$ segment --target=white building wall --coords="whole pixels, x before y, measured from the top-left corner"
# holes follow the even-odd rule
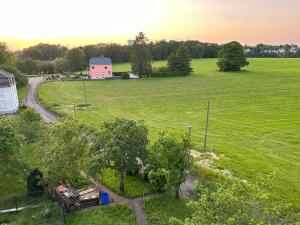
[[[18,96],[17,92],[16,85],[11,86],[13,87],[9,87],[1,88],[0,86],[0,114],[13,113],[17,111],[19,106]]]

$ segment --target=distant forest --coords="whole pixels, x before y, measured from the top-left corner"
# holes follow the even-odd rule
[[[29,47],[14,53],[16,65],[18,69],[27,74],[40,73],[49,73],[71,71],[77,71],[85,69],[87,66],[89,58],[100,56],[106,56],[112,58],[113,63],[125,63],[129,62],[131,46],[116,44],[103,44],[89,45],[68,49],[66,46],[41,43],[34,46]],[[300,57],[300,48],[296,45],[284,45],[276,46],[259,44],[255,46],[244,46],[245,53],[247,57]],[[194,59],[205,58],[216,58],[222,45],[214,43],[206,43],[198,41],[186,41],[184,42],[188,49],[190,57]],[[183,41],[168,41],[162,40],[158,42],[150,42],[147,44],[152,56],[152,60],[167,60],[170,55],[175,52]]]

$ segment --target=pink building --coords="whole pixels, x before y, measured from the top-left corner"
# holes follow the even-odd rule
[[[112,62],[111,58],[105,57],[101,56],[103,57],[95,57],[90,59],[89,62],[89,75],[91,79],[101,79],[110,78],[113,76],[112,71]]]

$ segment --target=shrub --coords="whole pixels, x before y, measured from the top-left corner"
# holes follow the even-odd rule
[[[20,72],[16,67],[9,65],[0,65],[0,69],[1,69],[13,74],[16,81],[16,84],[18,88],[23,87],[25,87],[28,83],[28,77]]]
[[[122,73],[121,77],[122,75],[122,79],[130,79],[129,73]]]
[[[169,70],[167,67],[161,67],[157,69],[154,69],[151,75],[151,77],[172,77],[185,76],[186,74],[184,72],[180,71]]]
[[[45,189],[44,188],[42,184],[42,180],[43,176],[42,172],[38,169],[36,168],[31,172],[27,178],[27,189],[29,194],[33,195],[38,194],[33,192],[41,192]]]
[[[167,188],[169,184],[169,171],[165,170],[167,169],[160,168],[156,170],[152,169],[149,173],[148,175],[150,182],[150,183],[152,187],[155,191],[160,191],[158,192],[166,191]]]

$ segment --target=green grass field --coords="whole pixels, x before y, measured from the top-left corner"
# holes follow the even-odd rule
[[[174,195],[169,194],[169,195],[162,196],[158,198],[159,197],[151,197],[146,199],[144,205],[144,211],[145,211],[148,222],[152,225],[168,225],[169,223],[169,219],[172,217],[182,220],[186,218],[190,218],[192,214],[192,210],[191,209],[187,207],[187,200],[186,200],[182,198],[180,200],[176,200]]]
[[[276,172],[277,176],[270,185],[270,189],[275,196],[292,203],[300,209],[300,164],[300,59],[250,59],[250,65],[245,71],[224,73],[217,71],[216,59],[206,59],[204,60],[194,60],[192,64],[194,71],[193,75],[185,77],[140,79],[141,80],[120,80],[90,81],[86,82],[87,98],[91,106],[87,108],[77,108],[77,118],[81,121],[98,127],[103,121],[118,117],[125,117],[136,120],[143,119],[150,130],[150,139],[154,138],[158,131],[165,130],[181,133],[186,131],[187,124],[192,124],[192,141],[195,149],[200,149],[203,144],[207,100],[211,102],[208,138],[208,146],[221,154],[217,164],[230,170],[237,176],[244,179],[255,180],[259,174],[265,175]],[[50,82],[41,85],[38,95],[41,101],[49,108],[55,112],[66,113],[74,116],[73,105],[84,104],[83,87],[81,81]],[[113,65],[114,71],[130,70],[129,64]],[[162,66],[166,62],[155,62],[154,67]]]
[[[136,225],[135,218],[132,211],[128,206],[124,205],[114,205],[112,206],[108,206],[95,209],[92,209],[79,211],[75,213],[74,214],[70,213],[67,218],[67,224],[70,225],[111,225],[115,224],[122,225]]]

